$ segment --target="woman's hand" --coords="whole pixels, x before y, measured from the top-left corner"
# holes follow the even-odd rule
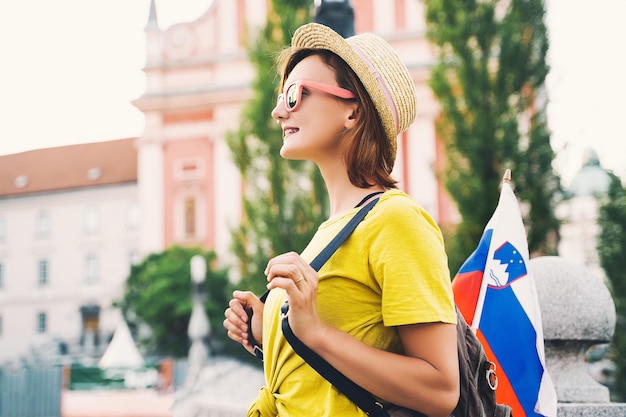
[[[324,326],[317,313],[317,292],[319,275],[298,253],[290,252],[275,257],[269,261],[265,271],[268,282],[267,289],[281,288],[286,291],[289,303],[289,323],[295,335],[306,344],[313,348],[315,343],[312,339],[319,335]]]
[[[233,296],[229,303],[229,307],[225,311],[225,319],[223,324],[226,329],[229,338],[243,345],[249,352],[254,354],[254,347],[249,337],[249,330],[251,325],[252,330],[252,334],[257,344],[262,344],[262,338],[263,304],[260,300],[254,293],[247,291],[234,291]],[[249,323],[249,314],[251,314],[251,320]]]

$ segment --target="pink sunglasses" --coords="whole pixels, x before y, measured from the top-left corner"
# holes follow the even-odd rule
[[[305,86],[343,99],[351,99],[355,98],[355,94],[346,89],[336,86],[312,81],[306,80],[296,80],[285,88],[283,93],[278,96],[277,100],[277,104],[284,100],[286,111],[292,112],[296,111],[301,102],[302,91]]]

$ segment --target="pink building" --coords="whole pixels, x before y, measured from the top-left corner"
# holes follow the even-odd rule
[[[217,250],[220,259],[229,260],[228,246],[230,231],[241,216],[242,183],[224,139],[226,133],[238,129],[241,107],[251,95],[251,83],[255,74],[247,60],[244,45],[246,29],[253,31],[264,24],[268,11],[268,1],[248,0],[231,1],[215,0],[205,14],[193,22],[175,25],[163,33],[158,28],[158,18],[153,0],[147,28],[147,63],[145,69],[147,88],[145,94],[133,103],[146,115],[146,130],[138,140],[140,197],[143,216],[150,230],[142,230],[142,248],[150,251],[159,250],[172,244],[198,242]],[[454,212],[434,177],[433,166],[439,166],[439,148],[435,137],[434,122],[437,112],[437,104],[427,84],[430,66],[433,62],[431,47],[426,40],[423,4],[412,0],[353,0],[356,33],[372,31],[386,38],[398,52],[411,70],[418,92],[418,117],[412,127],[399,138],[399,152],[395,172],[402,188],[415,197],[441,222],[453,221]]]

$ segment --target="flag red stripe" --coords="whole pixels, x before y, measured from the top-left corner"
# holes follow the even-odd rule
[[[496,390],[496,399],[497,403],[509,405],[512,409],[512,415],[515,417],[526,417],[526,412],[519,401],[507,376],[503,368],[497,359],[479,328],[477,331],[477,336],[481,342],[485,351],[487,358],[496,365],[496,374],[498,378],[498,386]]]
[[[454,295],[455,302],[466,321],[471,326],[474,317],[483,276],[483,271],[475,271],[473,272],[458,274],[452,282],[452,286]]]

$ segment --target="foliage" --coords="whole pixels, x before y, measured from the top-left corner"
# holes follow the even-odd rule
[[[229,133],[227,140],[235,163],[242,175],[245,184],[244,207],[245,216],[241,224],[233,233],[233,249],[237,256],[241,275],[240,287],[261,293],[265,290],[264,270],[268,260],[275,255],[290,251],[301,251],[309,241],[316,227],[328,214],[328,199],[324,183],[316,167],[310,163],[283,160],[279,153],[282,143],[282,133],[270,115],[275,103],[279,79],[275,61],[277,54],[290,42],[292,34],[297,27],[309,21],[312,0],[272,0],[266,25],[259,34],[254,34],[248,48],[249,59],[255,68],[256,77],[253,82],[253,97],[244,107],[239,130]]]
[[[211,327],[211,342],[220,347],[227,338],[222,325],[223,319],[223,312],[232,292],[226,271],[213,269],[216,258],[215,253],[198,248],[186,248],[179,246],[172,246],[163,252],[150,254],[140,264],[132,266],[130,275],[126,281],[123,298],[115,303],[120,308],[130,327],[135,329],[143,323],[150,328],[150,335],[146,340],[139,341],[153,354],[180,357],[186,356],[190,345],[187,333],[192,306],[191,298],[192,286],[190,267],[190,260],[195,255],[202,255],[207,263],[205,286],[208,297],[205,307]]]
[[[601,264],[607,276],[616,308],[617,322],[613,343],[613,359],[616,365],[615,389],[612,393],[615,401],[626,401],[626,280],[624,280],[624,272],[626,268],[626,191],[618,178],[612,175],[612,179],[608,194],[608,198],[605,204],[601,206],[598,223],[600,228],[597,248]]]
[[[441,116],[437,122],[438,135],[445,145],[447,162],[443,172],[439,172],[462,217],[462,222],[446,234],[454,233],[454,239],[448,238],[451,271],[455,273],[460,265],[476,247],[485,225],[493,213],[499,199],[499,185],[506,169],[511,168],[516,194],[529,208],[525,218],[530,253],[556,254],[558,223],[553,210],[554,200],[560,190],[560,182],[550,164],[554,156],[547,127],[545,111],[544,83],[548,70],[545,60],[548,44],[544,19],[545,12],[542,0],[430,0],[426,3],[427,35],[437,48],[438,60],[432,71],[430,84],[441,106]]]

